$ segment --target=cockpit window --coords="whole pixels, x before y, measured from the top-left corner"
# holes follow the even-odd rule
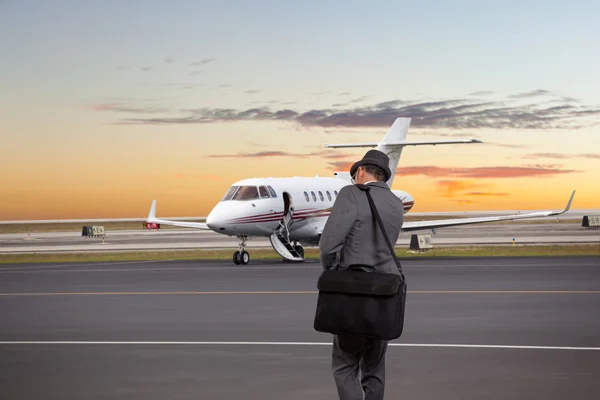
[[[248,200],[259,199],[259,194],[258,190],[256,186],[241,186],[237,192],[233,195],[232,200]]]
[[[260,186],[259,189],[259,191],[261,198],[269,198],[270,196],[268,189],[264,186]]]
[[[220,201],[237,200],[258,200],[262,198],[272,198],[277,197],[275,191],[269,186],[262,186],[258,187],[254,186],[231,186]]]
[[[239,188],[239,186],[231,186],[223,197],[221,201],[231,200],[233,196]]]

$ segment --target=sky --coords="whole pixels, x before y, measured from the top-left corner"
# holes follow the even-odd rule
[[[412,147],[404,149],[393,188],[408,191],[415,199],[414,212],[561,209],[574,189],[578,190],[572,208],[600,208],[600,40],[600,3],[589,1],[443,1],[313,1],[291,2],[261,1],[66,1],[0,0],[0,220],[145,217],[154,198],[159,216],[206,216],[232,183],[249,177],[332,176],[334,171],[345,171],[369,149],[324,149],[326,143],[379,141],[397,117],[412,117],[407,140],[480,139],[482,144]]]

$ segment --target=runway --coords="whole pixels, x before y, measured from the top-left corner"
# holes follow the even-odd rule
[[[301,264],[254,260],[250,266],[233,266],[229,261],[89,263],[85,264],[17,264],[0,266],[0,398],[120,399],[337,399],[331,373],[331,336],[312,330],[319,264],[311,261]],[[402,260],[409,286],[405,333],[388,349],[386,399],[564,399],[597,399],[600,395],[600,317],[600,261],[599,257],[493,258]]]
[[[238,238],[221,235],[213,232],[187,229],[152,231],[137,230],[125,231],[108,231],[102,243],[102,238],[90,238],[82,237],[80,232],[41,233],[25,234],[0,234],[0,253],[17,253],[82,251],[110,251],[213,248],[238,248]],[[450,227],[438,230],[436,234],[432,234],[433,246],[491,245],[511,244],[514,237],[517,244],[575,244],[600,242],[600,230],[583,228],[580,223],[558,223],[546,222],[537,224],[526,224],[520,223],[471,225],[467,227]],[[249,248],[271,248],[268,238],[249,238],[247,244]],[[402,233],[396,244],[408,247],[412,233]],[[415,233],[431,235],[431,231],[420,231]]]

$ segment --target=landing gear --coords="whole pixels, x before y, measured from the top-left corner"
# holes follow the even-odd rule
[[[233,254],[233,260],[234,264],[238,265],[243,264],[241,265],[246,265],[250,262],[250,257],[249,252],[245,251],[246,241],[246,237],[239,237],[239,245],[240,249]]]

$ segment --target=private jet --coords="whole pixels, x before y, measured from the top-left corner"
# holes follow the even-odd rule
[[[150,229],[162,225],[166,225],[215,231],[220,234],[238,237],[240,248],[233,253],[233,263],[245,265],[250,262],[250,255],[246,248],[248,237],[268,237],[274,250],[284,259],[292,261],[304,261],[304,246],[317,246],[325,224],[341,188],[352,183],[349,172],[335,172],[333,177],[306,177],[254,178],[241,180],[232,184],[221,199],[210,212],[204,223],[161,219],[156,217],[156,199],[152,202],[145,226]],[[483,143],[475,139],[431,141],[406,141],[411,118],[397,118],[380,142],[345,144],[327,144],[325,148],[347,148],[366,147],[375,148],[387,154],[390,160],[389,167],[393,174],[387,182],[391,189],[403,148],[409,146]],[[435,233],[435,229],[453,226],[560,215],[568,211],[575,194],[574,190],[565,209],[561,211],[548,211],[509,215],[409,222],[404,222],[401,232],[421,230],[431,230]],[[400,190],[391,191],[402,200],[405,215],[414,207],[415,200],[408,192]]]

